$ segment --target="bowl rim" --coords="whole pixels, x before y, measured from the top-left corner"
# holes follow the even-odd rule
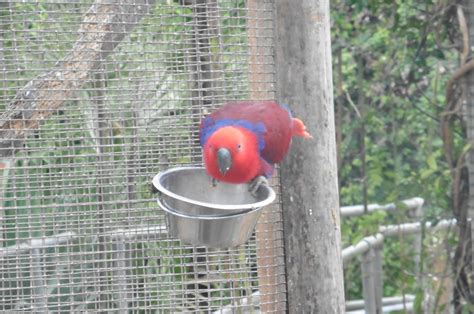
[[[162,193],[177,200],[196,205],[215,209],[230,210],[246,210],[250,210],[266,206],[270,204],[275,200],[276,196],[275,191],[271,187],[266,185],[262,185],[262,187],[268,190],[268,197],[264,200],[254,203],[233,205],[219,204],[209,203],[196,200],[188,198],[172,192],[164,187],[161,183],[160,180],[163,176],[171,173],[180,171],[199,170],[205,171],[205,167],[190,166],[188,167],[176,167],[160,172],[154,176],[152,182],[155,187]]]
[[[171,208],[165,204],[159,199],[157,199],[158,206],[167,213],[176,216],[183,218],[191,219],[196,220],[216,220],[229,219],[238,217],[246,215],[252,213],[257,212],[263,209],[263,207],[260,207],[254,208],[248,211],[237,213],[232,213],[228,215],[218,216],[208,216],[190,215],[180,212],[177,211]]]

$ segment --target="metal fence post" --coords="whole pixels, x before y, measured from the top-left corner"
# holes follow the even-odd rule
[[[366,313],[382,313],[382,299],[383,293],[382,270],[382,261],[381,248],[376,248],[372,247],[366,252],[361,255],[361,267],[363,286],[363,293]]]
[[[374,276],[375,299],[376,304],[376,308],[381,311],[383,306],[383,286],[384,288],[383,281],[383,242],[380,246],[374,247],[373,251],[374,255],[374,262],[373,266]]]
[[[373,278],[373,266],[372,268],[373,260],[373,252],[371,249],[366,252],[362,254],[360,259],[363,288],[363,295],[366,313],[376,313],[375,290]]]
[[[422,281],[423,277],[421,273],[422,269],[421,263],[422,259],[421,255],[422,253],[422,243],[424,235],[424,231],[416,234],[413,242],[415,255],[414,257],[415,267],[415,273],[420,286],[422,286]],[[420,198],[414,198],[413,200],[417,206],[411,210],[411,214],[415,221],[416,222],[420,222],[423,231],[424,225],[423,222],[423,206],[424,200]]]

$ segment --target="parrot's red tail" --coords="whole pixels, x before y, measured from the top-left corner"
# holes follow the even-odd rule
[[[293,118],[292,121],[292,135],[294,136],[298,136],[309,139],[313,138],[306,130],[306,128],[304,124],[301,120],[297,118]]]

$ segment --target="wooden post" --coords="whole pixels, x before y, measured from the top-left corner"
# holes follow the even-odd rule
[[[276,2],[276,45],[275,49],[276,67],[277,98],[280,103],[287,104],[294,111],[294,115],[303,119],[310,133],[315,137],[311,140],[294,139],[290,153],[280,168],[282,188],[282,200],[288,299],[288,309],[290,313],[344,313],[343,271],[341,253],[336,148],[332,82],[329,0],[281,0]]]
[[[266,207],[256,227],[256,236],[258,273],[260,297],[260,308],[262,313],[283,313],[286,309],[284,255],[283,249],[281,207],[276,203]],[[248,0],[248,37],[250,56],[249,69],[250,91],[250,98],[254,100],[270,100],[275,99],[275,83],[272,47],[274,43],[273,24],[273,2],[268,0]],[[278,194],[279,187],[277,178],[273,178],[270,183]]]

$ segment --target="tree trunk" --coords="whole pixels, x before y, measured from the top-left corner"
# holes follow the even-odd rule
[[[456,314],[463,311],[463,299],[472,304],[474,301],[474,291],[473,256],[474,248],[472,238],[474,225],[472,221],[474,218],[474,190],[473,186],[474,176],[474,150],[471,148],[466,157],[467,173],[459,168],[461,180],[464,180],[463,185],[469,187],[467,193],[466,191],[455,197],[458,199],[454,214],[458,221],[459,231],[459,243],[454,257],[453,266],[456,275],[453,296],[453,302]],[[457,13],[463,40],[461,55],[461,66],[467,64],[469,59],[473,57],[471,48],[474,41],[474,2],[469,0],[462,1],[464,5],[459,7]],[[464,110],[467,133],[467,142],[471,143],[474,139],[474,71],[470,70],[465,77],[464,93],[465,97],[464,102],[465,106]]]
[[[277,97],[280,103],[287,104],[293,109],[295,116],[302,118],[314,139],[310,140],[294,139],[290,153],[281,167],[282,196],[286,266],[288,293],[288,308],[290,313],[344,313],[343,271],[341,253],[336,150],[332,82],[330,30],[329,15],[329,1],[301,0],[303,1],[281,0],[276,2],[276,33]]]
[[[156,0],[96,0],[85,14],[78,32],[78,37],[71,51],[62,61],[58,62],[54,69],[31,80],[26,86],[19,90],[4,112],[0,114],[0,158],[13,155],[15,151],[22,148],[26,138],[31,132],[39,127],[41,121],[47,118],[58,109],[62,107],[69,98],[87,82],[92,71],[100,66],[107,57],[150,9]]]

